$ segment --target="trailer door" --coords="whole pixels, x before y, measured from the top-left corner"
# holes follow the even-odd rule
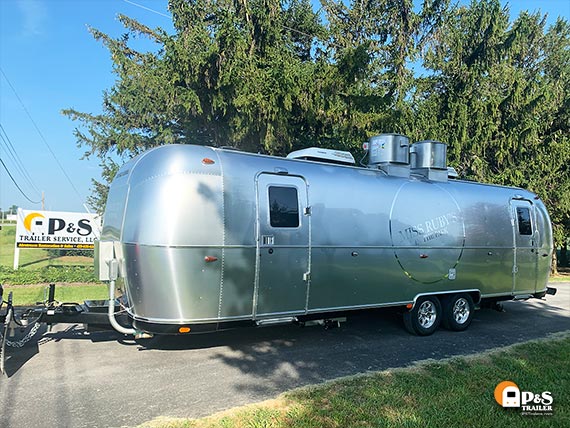
[[[537,254],[536,221],[534,206],[527,200],[511,200],[511,210],[513,222],[514,243],[515,247],[514,251],[513,282],[513,292],[516,294],[534,293],[536,288],[537,270],[537,263],[538,259]]]
[[[257,210],[257,267],[256,290],[254,294],[254,314],[259,315],[289,315],[305,313],[310,275],[309,269],[310,251],[309,241],[310,231],[310,213],[308,207],[307,185],[303,178],[276,174],[260,174],[257,181],[257,193],[258,197]]]

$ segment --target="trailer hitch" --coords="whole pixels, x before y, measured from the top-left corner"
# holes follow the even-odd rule
[[[21,348],[34,337],[43,324],[47,325],[49,334],[52,325],[61,323],[72,324],[81,324],[85,326],[86,331],[118,331],[126,335],[125,331],[130,331],[127,326],[131,325],[131,321],[123,309],[120,299],[98,300],[87,300],[81,304],[60,302],[55,301],[55,284],[50,284],[47,294],[47,299],[42,302],[37,302],[37,305],[20,313],[16,313],[16,309],[13,304],[13,296],[11,291],[8,295],[7,301],[3,300],[4,290],[0,284],[0,373],[5,373],[5,367],[7,359],[6,348]],[[18,340],[9,340],[15,336],[16,330],[20,329],[23,333],[28,327],[29,329],[24,337]],[[112,313],[112,321],[108,315]],[[122,331],[118,330],[117,326],[121,327]],[[140,333],[133,330],[135,334]]]

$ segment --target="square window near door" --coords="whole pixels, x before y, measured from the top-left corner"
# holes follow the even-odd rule
[[[529,208],[521,207],[516,208],[518,223],[518,227],[520,235],[532,235],[532,228]]]
[[[283,227],[294,228],[299,227],[299,209],[297,189],[293,187],[285,187],[269,186],[269,193],[270,217],[270,223],[272,227]]]

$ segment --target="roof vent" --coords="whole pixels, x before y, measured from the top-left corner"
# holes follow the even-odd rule
[[[371,137],[368,142],[364,144],[364,149],[369,151],[369,166],[375,166],[386,172],[389,175],[401,177],[409,177],[410,173],[409,160],[409,138],[403,135],[397,134],[382,134],[380,135]]]
[[[448,178],[454,179],[458,179],[459,177],[459,175],[457,171],[453,167],[449,167],[447,168]]]
[[[296,159],[330,163],[345,165],[355,165],[356,163],[351,153],[346,151],[342,151],[312,147],[292,152],[287,155],[287,159]]]
[[[447,144],[437,141],[429,140],[425,140],[414,143],[410,148],[411,168],[414,174],[422,175],[431,180],[438,181],[447,181],[449,172],[448,171],[446,160]]]

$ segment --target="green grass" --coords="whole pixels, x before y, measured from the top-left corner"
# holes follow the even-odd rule
[[[65,256],[55,257],[51,256],[47,250],[41,249],[21,249],[19,264],[21,268],[30,269],[34,269],[43,268],[49,266],[67,266],[71,265],[78,266],[91,266],[93,263],[93,257],[69,256]],[[0,266],[13,267],[13,263],[15,247],[15,238],[16,226],[4,226],[0,231]]]
[[[56,257],[51,255],[47,250],[37,249],[20,249],[20,267],[17,271],[12,269],[13,263],[15,236],[15,226],[3,226],[0,232],[0,283],[11,285],[33,284],[57,282],[59,283],[76,282],[92,283],[97,281],[94,274],[93,261],[92,257],[69,255]]]
[[[456,358],[447,361],[425,363],[415,367],[393,370],[347,378],[324,384],[291,391],[271,401],[232,410],[206,418],[196,420],[168,419],[163,418],[143,424],[142,427],[175,428],[200,428],[223,427],[247,428],[266,427],[333,428],[356,427],[407,427],[411,428],[442,427],[555,427],[570,426],[570,372],[567,365],[570,360],[570,337],[568,333],[548,340],[535,341],[479,356]],[[504,380],[514,381],[522,390],[538,393],[549,390],[554,397],[553,416],[522,416],[520,409],[504,409],[495,402],[493,395],[496,385]]]
[[[98,281],[94,273],[94,268],[91,266],[51,266],[35,269],[27,269],[23,268],[16,270],[0,265],[0,283],[10,285],[27,285],[47,283],[94,283]]]
[[[108,299],[108,287],[105,285],[94,284],[92,285],[56,286],[55,299],[60,302],[70,302],[81,303],[86,300],[97,300]],[[4,301],[8,298],[8,292],[13,292],[13,304],[17,306],[32,306],[39,302],[46,300],[47,292],[47,286],[28,286],[24,287],[5,287]]]

